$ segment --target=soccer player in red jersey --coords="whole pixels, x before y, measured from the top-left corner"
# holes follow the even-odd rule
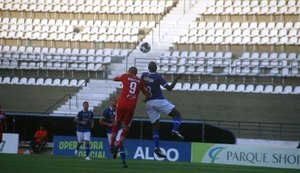
[[[0,104],[0,143],[2,143],[3,133],[5,131],[6,125],[6,118],[4,108],[3,110]]]
[[[137,72],[137,68],[135,67],[130,67],[128,71],[128,73],[123,74],[114,78],[113,80],[116,81],[121,81],[123,85],[122,89],[121,94],[118,99],[116,115],[114,123],[112,128],[111,141],[111,150],[114,159],[115,157],[116,159],[119,148],[123,146],[123,143],[127,136],[128,135],[129,127],[133,118],[136,106],[138,99],[139,92],[142,91],[146,98],[147,100],[149,96],[149,95],[148,91],[144,83],[140,78],[136,76]],[[123,130],[120,139],[115,147],[114,143],[115,145],[115,140],[119,125],[121,125]]]

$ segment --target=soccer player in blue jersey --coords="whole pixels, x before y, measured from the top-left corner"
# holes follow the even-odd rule
[[[86,101],[84,101],[83,104],[83,110],[79,111],[77,115],[74,120],[74,121],[77,125],[76,131],[78,140],[77,147],[75,151],[75,155],[77,155],[80,148],[80,146],[84,144],[85,148],[85,160],[90,160],[89,153],[90,155],[90,150],[91,144],[90,146],[91,136],[91,129],[93,128],[94,122],[94,115],[92,111],[89,111],[89,103]]]
[[[170,86],[161,75],[156,72],[157,66],[155,62],[151,61],[148,65],[149,72],[144,72],[141,77],[144,81],[150,94],[149,100],[146,100],[146,110],[152,124],[152,133],[155,146],[154,152],[157,156],[162,158],[166,158],[165,154],[161,152],[159,145],[159,125],[160,113],[165,113],[173,118],[173,128],[170,134],[178,139],[184,139],[184,137],[180,134],[178,130],[180,126],[181,122],[181,116],[180,112],[176,109],[174,105],[167,100],[163,95],[160,86],[162,86],[169,91],[173,89],[177,82],[181,77],[183,75],[178,75]]]
[[[116,113],[116,109],[117,101],[116,97],[111,97],[110,100],[110,107],[104,110],[102,116],[100,117],[99,124],[104,126],[107,127],[106,130],[108,141],[110,146],[111,144],[111,136],[112,128]],[[121,147],[120,147],[119,151],[122,161],[122,166],[123,168],[127,168],[128,167],[126,163],[125,157],[125,150],[123,146]],[[118,131],[116,138],[116,143],[118,142],[122,133],[122,129],[121,127]]]

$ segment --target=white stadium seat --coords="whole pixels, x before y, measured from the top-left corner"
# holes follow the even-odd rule
[[[225,84],[220,84],[218,87],[218,91],[223,92],[225,92],[227,88],[227,85]]]
[[[296,86],[295,88],[294,86],[293,94],[300,94],[300,86]]]
[[[75,86],[73,87],[77,86],[78,81],[76,80],[78,79],[72,79],[69,84],[69,86]]]
[[[199,89],[199,91],[207,91],[209,87],[208,83],[202,83]]]
[[[254,88],[256,89],[252,92],[257,93],[263,93],[264,89],[264,86],[262,85],[258,85]]]
[[[239,84],[236,88],[235,92],[244,92],[245,90],[245,85],[243,84]]]
[[[283,89],[283,86],[282,85],[278,85],[274,87],[273,93],[278,94],[282,93]]]
[[[35,85],[36,81],[36,79],[34,78],[29,78],[27,82],[28,85]]]
[[[196,83],[192,84],[192,85],[190,89],[191,91],[195,91],[199,90],[199,85],[200,87],[199,83]]]
[[[293,93],[293,87],[289,85],[287,86],[285,86],[282,92],[282,94],[289,94]]]

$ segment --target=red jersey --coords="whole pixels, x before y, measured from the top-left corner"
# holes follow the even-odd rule
[[[48,134],[46,130],[41,130],[41,129],[37,131],[36,131],[35,135],[34,135],[36,139],[34,140],[38,143],[40,143],[44,141],[45,142],[46,142]]]
[[[0,110],[0,131],[1,133],[4,129],[4,127],[6,119],[5,112],[2,110]]]
[[[137,103],[140,90],[146,95],[147,93],[147,89],[145,86],[144,82],[140,78],[135,75],[131,74],[125,74],[118,76],[113,79],[115,81],[121,81],[123,85],[122,91],[120,96],[118,100],[118,104],[127,104],[135,106]]]

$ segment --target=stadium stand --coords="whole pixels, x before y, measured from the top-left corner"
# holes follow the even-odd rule
[[[158,70],[166,79],[171,80],[178,74],[183,73],[182,83],[177,84],[174,92],[194,92],[198,94],[230,94],[244,98],[251,94],[260,97],[272,97],[281,98],[281,96],[291,97],[299,95],[299,69],[300,53],[298,48],[300,43],[300,4],[299,0],[212,0],[208,1],[200,0],[187,2],[182,0],[106,0],[102,1],[84,0],[77,1],[71,0],[17,1],[5,0],[0,3],[1,18],[0,23],[0,58],[1,86],[12,86],[16,85],[22,87],[76,88],[78,92],[74,95],[82,97],[75,101],[71,99],[62,103],[57,104],[51,111],[63,115],[74,113],[78,110],[78,101],[92,97],[81,92],[95,88],[107,89],[106,80],[111,86],[109,93],[116,93],[119,86],[110,83],[113,76],[123,73],[128,66],[136,65],[140,72],[147,69],[147,63],[152,60],[158,62]],[[99,109],[108,98],[109,94],[100,98],[100,92],[91,102],[95,110]],[[144,54],[138,50],[139,43],[145,41],[151,43],[152,49],[149,53]],[[190,119],[197,119],[195,112]],[[246,117],[238,119],[243,121]]]

